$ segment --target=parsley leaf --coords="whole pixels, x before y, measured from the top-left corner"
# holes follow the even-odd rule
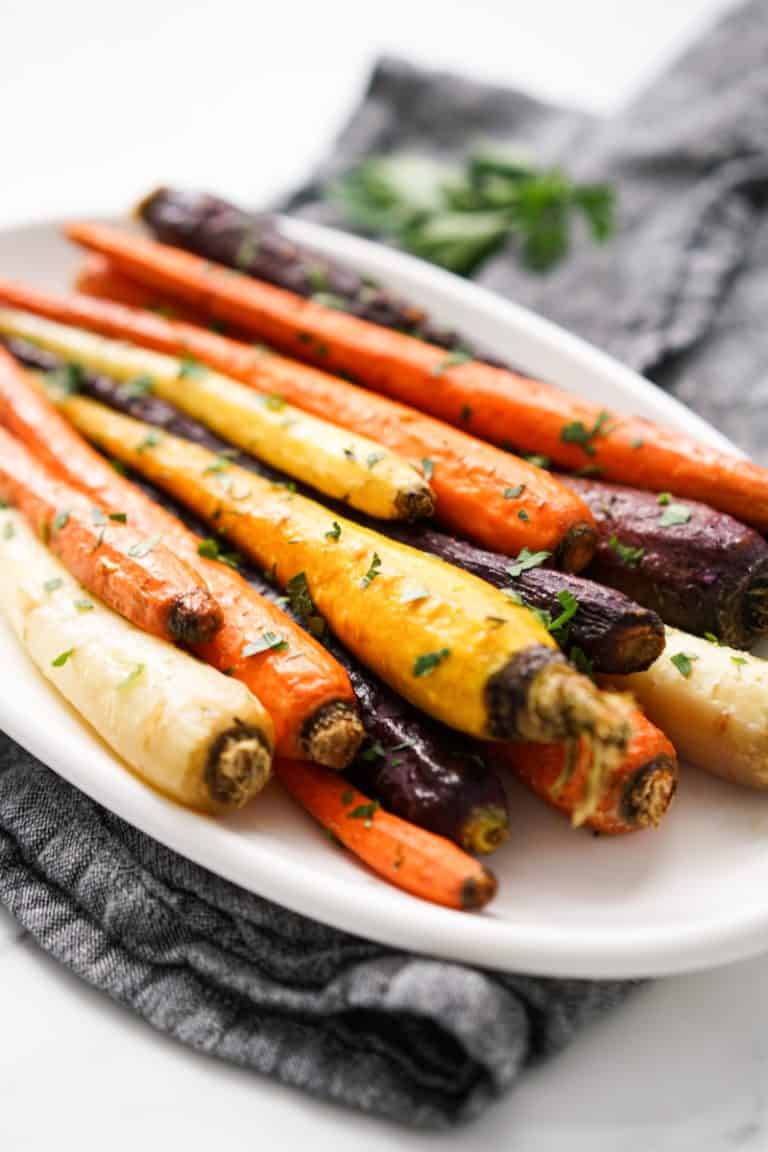
[[[46,593],[50,593],[62,587],[64,580],[60,577],[55,577],[44,582],[43,587]]]
[[[505,487],[503,491],[503,497],[505,500],[516,499],[522,495],[526,488],[526,483],[521,483],[513,487]]]
[[[419,678],[429,675],[446,659],[450,656],[450,649],[445,647],[434,652],[429,653],[425,653],[417,657],[414,662],[412,671],[414,677]]]
[[[288,648],[288,643],[282,634],[273,631],[265,630],[257,640],[248,642],[242,649],[241,656],[244,658],[271,650],[282,651]]]
[[[431,370],[431,375],[439,377],[452,367],[463,364],[473,359],[473,356],[469,353],[460,349],[456,349],[448,354],[444,359]]]
[[[587,429],[583,422],[579,420],[564,425],[560,433],[560,438],[562,442],[579,444],[587,455],[594,455],[596,451],[592,441],[599,436],[606,434],[605,424],[610,420],[610,414],[603,409],[598,415],[591,429]]]
[[[332,521],[332,529],[324,533],[326,539],[337,541],[341,535],[341,525],[336,521]]]
[[[138,558],[142,558],[149,554],[162,540],[162,534],[156,534],[131,546],[127,551],[128,556]]]
[[[434,472],[434,464],[432,460],[428,458],[422,458],[422,469],[424,477],[428,482],[432,479]]]
[[[686,654],[685,652],[680,652],[671,656],[670,659],[683,677],[687,679],[691,676],[693,669],[693,662],[698,660],[698,656]]]
[[[375,578],[380,574],[381,560],[378,553],[374,552],[369,567],[367,571],[361,580],[359,586],[364,589],[368,588]]]
[[[548,551],[531,552],[527,547],[524,547],[507,570],[508,575],[514,579],[524,572],[539,566],[551,557],[552,553]]]
[[[144,671],[145,665],[142,663],[136,663],[131,669],[124,678],[123,680],[116,685],[116,690],[122,691],[133,683],[141,676]]]
[[[629,568],[634,568],[638,566],[642,560],[645,554],[645,549],[641,547],[633,547],[622,544],[614,534],[609,541],[609,546],[611,550],[615,552],[624,565]]]
[[[61,653],[51,662],[53,667],[61,667],[67,663],[67,662],[75,652],[75,648],[73,647]]]
[[[684,524],[689,522],[692,514],[690,508],[684,504],[670,503],[662,512],[660,516],[659,523],[659,527],[671,527]]]
[[[207,368],[195,358],[188,354],[181,358],[179,366],[178,375],[178,379],[195,378],[199,378],[204,377],[207,373]]]

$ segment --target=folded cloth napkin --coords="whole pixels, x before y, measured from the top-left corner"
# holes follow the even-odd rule
[[[252,896],[160,846],[96,805],[6,738],[0,736],[0,899],[47,952],[157,1027],[187,1044],[322,1096],[418,1127],[439,1128],[474,1117],[511,1084],[528,1063],[555,1053],[590,1017],[622,1000],[629,985],[502,975],[398,952],[325,927]],[[768,298],[768,231],[763,202],[768,185],[767,32],[763,3],[752,3],[734,12],[615,120],[605,122],[542,104],[523,95],[386,60],[377,67],[367,93],[321,174],[291,200],[293,210],[328,218],[321,190],[328,175],[375,151],[405,146],[456,153],[479,134],[519,138],[586,179],[608,179],[618,186],[622,209],[621,231],[605,249],[585,247],[546,279],[526,274],[511,253],[501,253],[483,268],[479,280],[567,324],[640,368],[651,371],[753,451],[764,451],[766,381],[758,374],[768,355],[763,299]]]

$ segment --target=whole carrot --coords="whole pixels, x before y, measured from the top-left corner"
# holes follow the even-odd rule
[[[295,761],[280,760],[275,763],[276,774],[295,799],[336,838],[380,876],[401,889],[430,902],[459,910],[479,909],[491,900],[496,890],[496,881],[491,872],[452,842],[407,822],[381,809],[378,804],[346,781],[314,765]]]
[[[677,757],[671,741],[637,710],[631,718],[632,734],[623,759],[613,770],[594,809],[582,819],[580,813],[589,771],[589,751],[586,741],[565,744],[535,745],[522,743],[495,745],[489,749],[492,762],[499,768],[505,767],[513,771],[533,792],[555,808],[570,816],[573,822],[603,834],[616,835],[658,825],[671,803],[677,783]]]
[[[132,307],[154,311],[167,318],[205,326],[206,320],[204,315],[182,305],[172,303],[161,293],[152,291],[116,271],[107,259],[95,253],[87,253],[76,274],[74,282],[77,291],[83,294],[123,303]]]
[[[134,528],[150,540],[157,537],[202,576],[223,611],[224,624],[211,641],[194,649],[201,658],[246,683],[271,713],[281,754],[300,758],[304,756],[338,769],[351,761],[363,736],[350,681],[345,671],[326,651],[274,605],[257,595],[229,565],[208,558],[216,542],[204,542],[117,472],[74,431],[39,390],[32,377],[19,368],[11,356],[0,347],[0,421],[58,475],[93,498],[94,502],[123,510]]]
[[[62,296],[0,280],[0,301],[36,314],[169,353],[189,356],[270,396],[276,396],[359,434],[367,434],[405,458],[419,462],[437,497],[436,517],[446,526],[491,548],[514,555],[522,549],[552,551],[559,566],[572,572],[583,567],[591,557],[596,540],[592,516],[583,501],[545,471],[421,413],[308,366],[232,340],[202,328],[175,323],[159,315],[84,296]]]
[[[126,512],[95,505],[84,493],[60,481],[44,468],[20,442],[0,427],[0,498],[19,509],[31,526],[75,578],[91,593],[143,630],[174,643],[192,646],[209,642],[222,624],[222,612],[201,577],[154,538],[148,539],[129,523]],[[83,611],[91,610],[87,600],[83,601]]]
[[[284,350],[335,372],[348,373],[365,384],[497,444],[511,443],[523,451],[542,453],[564,469],[599,468],[606,479],[699,500],[765,531],[768,527],[768,469],[701,443],[677,431],[634,416],[610,412],[556,387],[475,360],[461,362],[445,350],[216,266],[188,253],[151,242],[107,226],[76,224],[69,228],[70,238],[109,257],[118,269],[224,321],[229,321]]]

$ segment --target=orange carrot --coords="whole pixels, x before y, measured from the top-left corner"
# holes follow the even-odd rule
[[[354,431],[366,433],[406,458],[421,461],[437,499],[436,517],[450,528],[496,550],[515,555],[523,548],[554,552],[560,567],[576,571],[589,561],[595,544],[593,519],[585,504],[548,473],[410,408],[371,393],[321,371],[191,325],[175,323],[159,315],[84,296],[59,296],[32,288],[0,281],[0,302],[66,323],[177,355],[186,354],[266,394],[277,394],[304,409]]]
[[[208,322],[204,314],[172,300],[161,292],[150,289],[116,270],[106,258],[94,253],[86,253],[79,267],[73,282],[77,291],[85,295],[122,303],[134,308],[152,311],[166,318],[206,327]],[[225,326],[217,323],[216,331],[223,331]]]
[[[610,775],[610,779],[596,808],[583,822],[586,827],[603,834],[615,835],[658,825],[674,795],[677,778],[677,760],[675,750],[666,736],[638,711],[632,717],[633,732],[622,763]],[[490,749],[491,757],[499,767],[509,768],[537,795],[573,818],[581,801],[590,762],[587,740],[582,739],[570,752],[565,744],[536,745],[523,743],[495,745]]]
[[[428,901],[459,910],[477,909],[488,903],[496,892],[496,882],[492,873],[452,842],[407,822],[381,809],[378,804],[346,781],[312,764],[282,760],[275,763],[275,772],[289,791],[323,827],[379,875],[397,887]]]
[[[159,535],[165,545],[202,576],[223,611],[224,625],[209,642],[194,649],[203,660],[244,681],[270,712],[275,726],[277,746],[283,755],[313,759],[339,769],[353,758],[363,735],[348,674],[323,647],[278,608],[260,596],[230,567],[199,554],[200,540],[177,519],[122,476],[80,438],[11,357],[0,348],[0,422],[26,444],[38,458],[69,483],[87,493],[96,504],[125,512],[132,527],[149,539]],[[274,645],[246,656],[250,643],[265,644],[274,638]]]
[[[768,469],[710,447],[674,430],[631,415],[612,413],[556,387],[476,361],[460,362],[442,349],[226,269],[210,265],[198,257],[106,226],[82,224],[69,227],[70,238],[109,257],[118,270],[252,333],[278,347],[331,370],[351,374],[367,386],[398,398],[494,443],[512,443],[520,450],[544,454],[561,467],[576,469],[586,466],[600,469],[604,477],[651,490],[666,490],[707,503],[763,530],[768,529]]]
[[[222,624],[222,613],[201,577],[154,537],[149,540],[129,523],[125,511],[94,504],[84,493],[54,478],[21,443],[0,427],[0,498],[17,508],[74,577],[94,596],[144,630],[174,643],[192,646],[209,642]]]

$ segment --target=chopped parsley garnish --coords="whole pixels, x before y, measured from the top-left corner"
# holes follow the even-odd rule
[[[592,428],[588,430],[582,421],[575,421],[567,424],[561,429],[560,438],[562,442],[579,444],[585,453],[591,456],[595,454],[594,439],[606,432],[605,425],[610,418],[610,414],[603,409],[598,415]]]
[[[430,590],[423,586],[415,585],[403,592],[399,598],[400,603],[406,604],[418,601],[430,597]]]
[[[64,666],[74,653],[76,649],[73,647],[60,653],[52,662],[52,666],[57,668]]]
[[[666,506],[670,504],[671,500],[671,494],[668,492],[663,492],[658,495],[657,501],[660,506]]]
[[[632,440],[630,445],[633,450],[637,450],[644,446],[644,440],[641,438],[636,438]]]
[[[428,482],[432,479],[434,472],[434,464],[432,460],[428,458],[422,458],[422,469],[424,477]]]
[[[241,656],[245,658],[270,650],[281,651],[288,649],[288,643],[282,634],[272,631],[266,630],[256,640],[248,642],[242,649]]]
[[[720,646],[720,641],[718,637],[714,634],[710,632],[704,632],[703,636],[707,641],[716,646]]]
[[[260,402],[263,406],[272,411],[282,411],[286,406],[285,398],[281,394],[275,393],[271,393],[260,396]]]
[[[355,461],[356,458],[355,453],[353,448],[345,447],[343,451],[345,458],[351,461]]]
[[[524,509],[519,509],[517,513],[518,518],[523,521],[528,522],[530,518],[526,510]]]
[[[10,520],[4,524],[3,529],[3,539],[10,540],[15,534],[15,528],[14,524]]]
[[[252,229],[248,228],[244,232],[241,240],[239,244],[235,259],[236,266],[241,269],[246,268],[252,263],[258,252],[258,240]]]
[[[224,551],[217,540],[213,538],[206,538],[199,542],[197,550],[199,555],[205,558],[219,561],[233,568],[238,569],[240,562],[240,557],[238,553]]]
[[[450,649],[445,647],[430,653],[425,653],[417,657],[414,662],[412,671],[414,677],[419,678],[429,675],[446,659],[450,656]]]
[[[355,793],[350,789],[345,789],[342,795],[342,803],[346,806],[352,803],[355,797]]]
[[[690,521],[692,513],[688,506],[682,504],[670,503],[662,512],[660,516],[659,523],[659,527],[671,527],[684,524]]]
[[[46,374],[51,385],[59,391],[67,395],[76,394],[82,386],[84,372],[80,364],[74,363],[68,363]]]
[[[318,613],[311,596],[306,575],[303,571],[298,573],[287,582],[285,589],[291,611],[303,621],[312,635],[319,637],[323,635],[326,627],[324,618]],[[274,575],[276,566],[272,566]]]
[[[142,663],[136,663],[131,669],[124,678],[123,680],[116,685],[116,689],[119,691],[123,690],[132,684],[141,676],[144,671],[145,665]]]
[[[370,585],[380,573],[381,563],[381,559],[378,553],[374,552],[368,569],[360,582],[360,588],[367,589]]]
[[[120,391],[128,398],[132,399],[144,396],[152,392],[154,387],[153,379],[148,375],[142,374],[127,381],[122,385]]]
[[[501,590],[507,595],[511,601],[517,605],[524,605],[524,601],[522,595],[514,588],[508,587]]]
[[[347,301],[341,296],[335,293],[324,291],[319,291],[312,294],[311,299],[316,303],[326,308],[345,312],[350,310]]]
[[[150,431],[136,447],[136,452],[140,454],[149,449],[155,447],[160,444],[163,438],[161,434],[155,431]]]
[[[123,462],[114,458],[110,458],[109,462],[114,471],[121,475],[125,475],[127,471],[126,466]]]
[[[685,652],[679,652],[670,657],[671,661],[683,677],[687,679],[691,676],[693,668],[693,662],[697,660],[698,656],[686,654]]]
[[[326,266],[319,264],[314,264],[307,269],[307,279],[310,287],[314,293],[318,293],[326,291],[329,286],[327,270]]]
[[[341,525],[336,521],[332,521],[332,528],[324,534],[326,539],[337,541],[341,535]]]
[[[645,555],[645,550],[641,547],[633,547],[622,544],[614,534],[609,541],[609,547],[614,551],[625,566],[631,568],[637,567]]]
[[[108,515],[109,520],[116,522],[125,524],[127,521],[127,514],[123,512],[113,512]]]
[[[593,675],[594,665],[593,661],[588,658],[581,647],[577,646],[571,646],[569,653],[569,659],[580,672],[591,677]]]
[[[90,611],[94,609],[94,604],[88,599],[83,598],[74,601],[74,606],[78,612],[82,613]]]
[[[458,349],[451,352],[438,364],[431,370],[431,375],[439,377],[451,368],[466,363],[474,358],[470,353]]]
[[[181,358],[178,374],[178,379],[193,378],[199,378],[207,375],[207,368],[191,355],[186,355]]]
[[[520,552],[512,564],[507,568],[507,572],[510,577],[514,579],[524,572],[542,565],[545,561],[551,557],[552,553],[548,551],[531,552],[526,546]]]
[[[495,616],[486,616],[484,620],[496,628],[500,627],[508,621],[504,618]]]
[[[384,459],[386,454],[382,452],[372,452],[367,456],[366,461],[367,468],[370,470],[374,468],[377,463]]]
[[[376,812],[380,807],[379,800],[374,800],[364,804],[359,805],[346,814],[349,819],[363,819],[365,828],[370,828]]]
[[[364,749],[360,755],[361,759],[367,762],[371,762],[375,759],[384,757],[386,754],[385,750],[379,741],[373,741],[369,746]]]
[[[57,513],[52,522],[51,527],[52,532],[56,533],[64,528],[68,522],[69,518],[69,514],[68,510],[62,510]]]
[[[509,500],[519,498],[525,490],[526,486],[523,482],[513,487],[505,487],[503,491],[503,498]]]
[[[470,422],[472,417],[472,409],[470,405],[466,404],[462,406],[460,413],[460,421],[465,424]]]
[[[43,587],[46,593],[50,593],[63,586],[64,580],[60,577],[55,577],[44,582]]]
[[[561,631],[572,619],[578,610],[579,604],[578,598],[567,589],[563,589],[557,592],[556,598],[563,611],[551,622],[550,631],[555,632]]]
[[[149,554],[162,540],[162,534],[156,534],[131,546],[126,553],[130,556],[137,558],[142,558]]]
[[[744,656],[732,655],[730,658],[732,662],[738,667],[745,665],[749,662],[747,660]]]
[[[548,469],[551,464],[551,460],[548,456],[539,454],[524,454],[522,458],[527,462],[542,469]]]

